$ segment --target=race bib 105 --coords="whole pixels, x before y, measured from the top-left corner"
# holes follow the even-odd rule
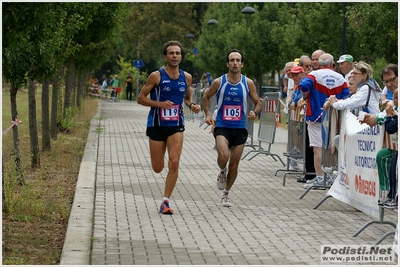
[[[238,121],[242,119],[242,106],[240,105],[225,105],[223,108],[223,120],[232,121]]]

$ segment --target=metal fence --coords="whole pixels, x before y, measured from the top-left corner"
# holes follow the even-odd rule
[[[257,139],[259,143],[258,145],[258,149],[250,151],[244,156],[241,158],[243,159],[247,157],[250,153],[257,153],[253,156],[249,160],[253,159],[256,155],[263,154],[272,157],[276,162],[278,158],[284,167],[285,165],[280,156],[271,152],[271,147],[274,142],[275,138],[276,129],[277,123],[277,118],[279,119],[280,110],[279,93],[275,93],[271,92],[266,94],[268,95],[263,99],[262,104],[262,111],[260,115],[259,129]],[[267,149],[262,148],[262,143],[266,143],[268,147]]]

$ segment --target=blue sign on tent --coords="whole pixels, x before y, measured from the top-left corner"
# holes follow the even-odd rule
[[[135,60],[133,65],[137,68],[140,69],[142,66],[143,68],[143,61],[140,59],[136,60]]]

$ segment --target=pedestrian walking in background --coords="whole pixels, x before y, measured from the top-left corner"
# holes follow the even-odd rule
[[[195,90],[197,87],[197,85],[199,82],[197,73],[194,73],[193,75],[192,86]]]
[[[108,80],[106,76],[104,74],[102,78],[103,79],[101,87],[102,95],[102,99],[105,100],[107,99],[108,89]]]
[[[232,187],[237,177],[239,162],[243,153],[244,145],[247,140],[248,136],[246,125],[246,119],[254,120],[261,111],[262,107],[254,82],[240,73],[244,65],[244,58],[242,52],[236,49],[232,49],[227,55],[226,62],[229,72],[214,80],[209,88],[205,93],[202,99],[203,108],[206,115],[205,122],[209,125],[213,125],[213,117],[210,111],[210,100],[215,94],[217,98],[217,114],[215,120],[214,134],[218,156],[217,157],[217,163],[220,169],[217,179],[217,185],[218,189],[222,190],[221,199],[222,205],[227,207],[231,206],[229,195],[229,191]],[[247,113],[247,102],[248,96],[254,104],[254,110]]]
[[[170,198],[176,184],[178,178],[178,174],[180,158],[182,152],[185,126],[182,102],[192,111],[196,113],[200,112],[200,106],[192,102],[192,91],[188,90],[192,83],[192,76],[187,72],[179,69],[179,65],[182,59],[183,50],[180,42],[176,41],[168,41],[163,48],[163,55],[166,66],[150,74],[145,84],[142,88],[137,98],[138,104],[150,107],[148,116],[146,134],[149,138],[149,143],[152,168],[156,173],[160,173],[164,167],[164,156],[167,149],[168,151],[168,173],[166,179],[163,198],[159,210],[161,214],[173,214],[173,210],[170,206]],[[150,94],[150,98],[146,97]]]
[[[129,73],[125,81],[126,93],[126,99],[130,101],[132,101],[133,87],[133,82],[132,73]]]
[[[111,80],[110,84],[112,89],[111,94],[111,101],[117,102],[117,98],[120,88],[120,83],[118,75],[115,75],[113,79]]]

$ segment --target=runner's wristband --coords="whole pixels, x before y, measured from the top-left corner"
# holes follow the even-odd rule
[[[192,102],[192,103],[189,104],[189,109],[191,110],[192,105],[194,105],[196,104]]]

